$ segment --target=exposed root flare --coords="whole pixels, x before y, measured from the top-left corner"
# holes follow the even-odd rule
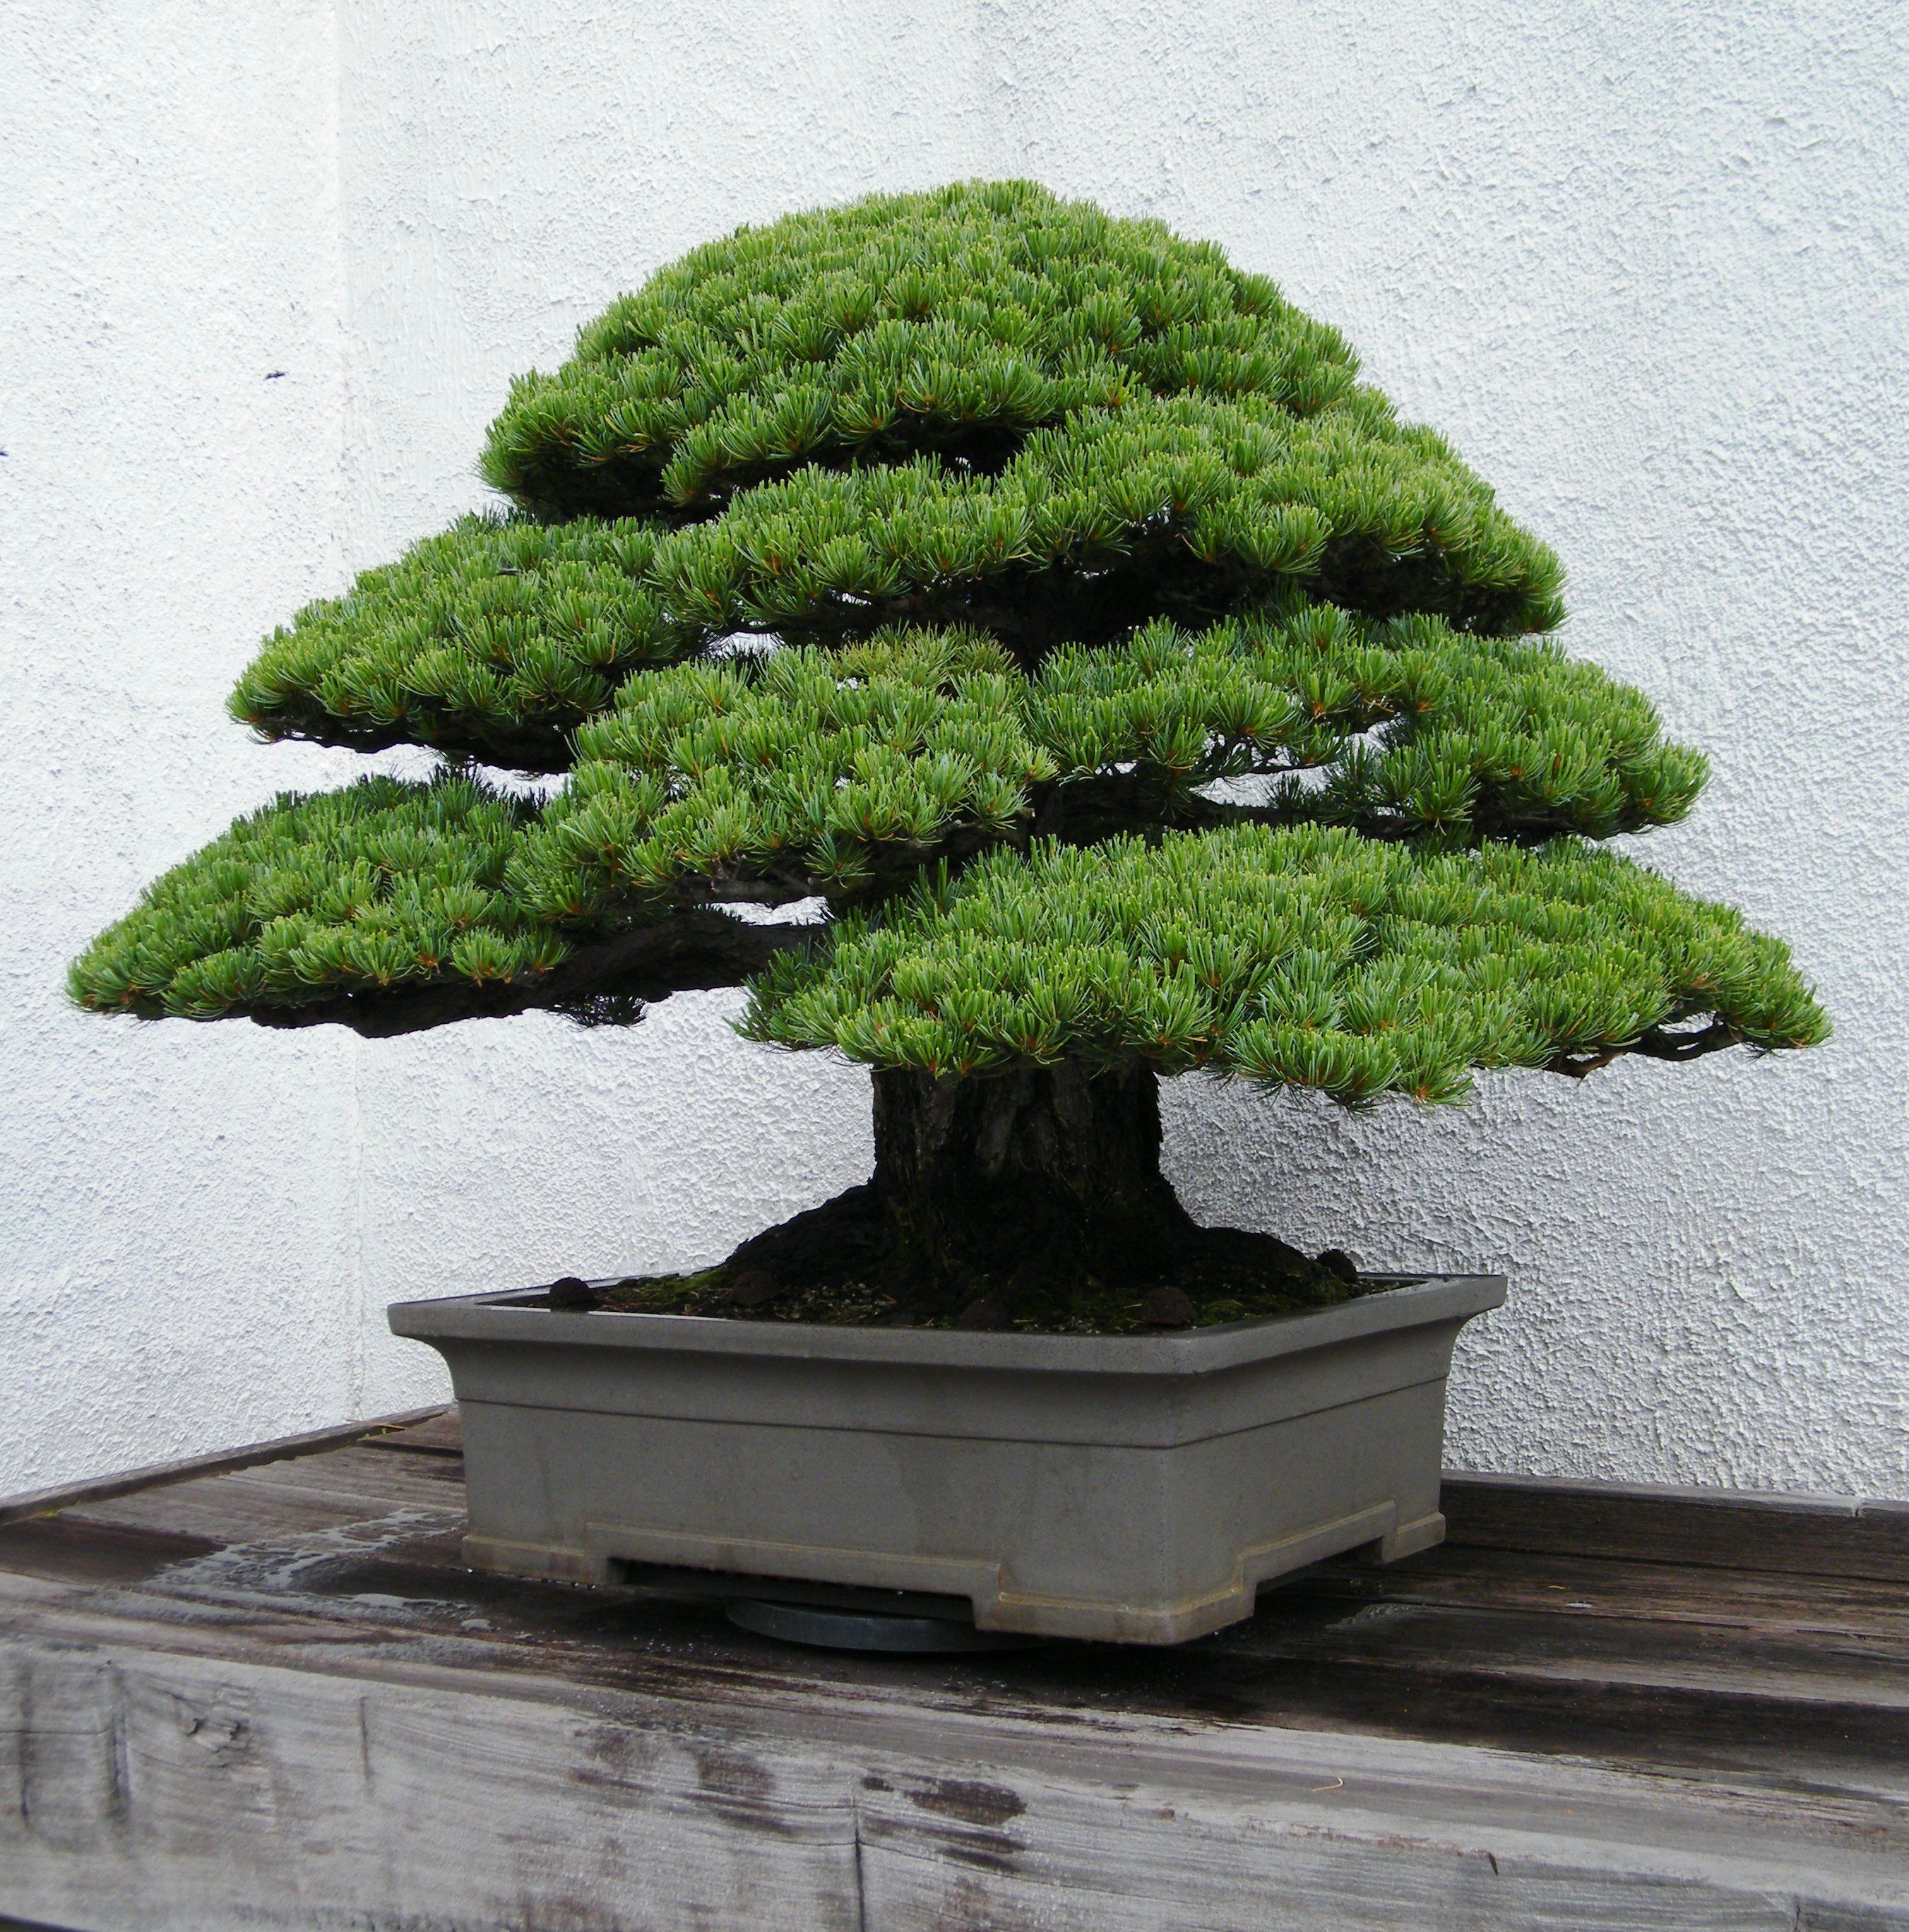
[[[1203,1325],[1332,1304],[1361,1292],[1356,1271],[1343,1254],[1316,1261],[1269,1235],[1196,1225],[1160,1172],[1157,1078],[1146,1068],[1097,1071],[1068,1064],[959,1081],[899,1071],[875,1074],[876,1168],[872,1180],[744,1242],[719,1267],[691,1275],[632,1279],[605,1293],[610,1308],[781,1319],[1112,1334]]]

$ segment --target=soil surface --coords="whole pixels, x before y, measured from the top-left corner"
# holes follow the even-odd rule
[[[1103,1335],[1157,1333],[1307,1312],[1399,1286],[1397,1276],[1359,1276],[1340,1255],[1313,1262],[1270,1238],[1230,1230],[1202,1230],[1211,1240],[1197,1243],[1170,1280],[1073,1283],[1064,1295],[1028,1296],[1024,1283],[973,1282],[974,1294],[959,1310],[921,1308],[877,1269],[780,1281],[763,1268],[728,1262],[700,1272],[629,1277],[612,1284],[554,1283],[551,1305],[617,1312],[686,1315],[770,1322]]]

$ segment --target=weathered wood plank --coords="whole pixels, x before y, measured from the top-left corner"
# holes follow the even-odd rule
[[[920,1932],[950,1926],[988,1927],[989,1932],[1049,1932],[1061,1926],[1097,1932],[1157,1932],[1160,1927],[1198,1925],[1203,1932],[1266,1932],[1266,1928],[1319,1924],[1388,1932],[1406,1927],[1514,1925],[1538,1932],[1632,1932],[1644,1926],[1675,1932],[1794,1932],[1799,1900],[1787,1882],[1764,1890],[1708,1862],[1648,1872],[1601,1859],[1595,1848],[1538,1832],[1500,1836],[1406,1833],[1352,1805],[1329,1823],[1270,1816],[1265,1806],[1191,1799],[1178,1787],[1151,1787],[1116,1796],[1046,1789],[992,1828],[935,1816],[932,1798],[918,1792],[871,1798],[863,1810],[864,1911],[869,1924]]]
[[[1739,1569],[1909,1582],[1909,1504],[1882,1501],[1447,1474],[1442,1498],[1448,1540],[1454,1544]]]
[[[592,1711],[482,1696],[431,1696],[314,1672],[258,1671],[179,1658],[28,1654],[9,1657],[8,1713],[23,1744],[16,1790],[0,1795],[0,1859],[10,1909],[69,1924],[138,1926],[144,1932],[217,1932],[227,1927],[494,1928],[508,1926],[787,1926],[846,1932],[856,1925],[853,1823],[839,1802],[839,1776],[793,1760],[770,1770],[716,1742],[607,1724]]]
[[[187,1656],[8,1645],[4,1707],[23,1741],[17,1790],[0,1792],[8,1908],[68,1923],[186,1929],[425,1925],[458,1932],[506,1925],[835,1927],[897,1932],[956,1927],[1116,1928],[1319,1927],[1784,1928],[1829,1910],[1873,1928],[1909,1926],[1901,1843],[1877,1808],[1800,1804],[1450,1747],[1111,1719],[1073,1732],[886,1700],[693,1707],[461,1668],[415,1665],[401,1675],[330,1646],[301,1670]]]
[[[1670,1623],[1637,1613],[1560,1614],[1555,1610],[1529,1611],[1501,1605],[1441,1604],[1391,1598],[1352,1610],[1330,1597],[1298,1593],[1223,1637],[1218,1648],[1232,1658],[1321,1658],[1448,1666],[1454,1661],[1584,1682],[1637,1683],[1734,1695],[1762,1695],[1791,1702],[1862,1700],[1882,1709],[1909,1709],[1909,1638],[1846,1634],[1828,1643],[1818,1631],[1772,1630],[1755,1624]]]
[[[155,1490],[83,1504],[62,1514],[67,1520],[211,1536],[226,1543],[249,1542],[384,1516],[404,1508],[462,1509],[463,1491],[455,1466],[438,1460],[385,1458],[349,1448],[325,1456],[230,1474],[204,1476]]]
[[[223,1546],[216,1539],[175,1531],[115,1524],[95,1524],[62,1515],[0,1525],[0,1572],[90,1585],[128,1584],[141,1582],[168,1567],[213,1552]]]
[[[1909,1605],[1877,1580],[1459,1544],[1383,1571],[1331,1564],[1267,1596],[1250,1624],[1164,1654],[1078,1645],[965,1660],[894,1660],[790,1650],[737,1630],[706,1607],[482,1575],[460,1562],[461,1468],[448,1421],[408,1452],[368,1443],[0,1526],[0,1910],[71,1928],[494,1932],[495,1928],[857,1927],[857,1932],[1389,1927],[1909,1929]]]
[[[1285,1588],[1346,1601],[1417,1602],[1499,1606],[1566,1616],[1643,1616],[1668,1627],[1683,1623],[1909,1639],[1909,1594],[1901,1586],[1869,1580],[1724,1569],[1446,1544],[1425,1558],[1383,1571],[1346,1564],[1329,1564]]]
[[[1159,1658],[1067,1646],[999,1665],[995,1694],[1058,1714],[1116,1697],[1128,1707],[1195,1718],[1406,1733],[1521,1749],[1588,1752],[1777,1778],[1808,1756],[1812,1772],[1901,1779],[1903,1642],[1844,1633],[1834,1645],[1712,1609],[1709,1622],[1658,1623],[1651,1590],[1628,1602],[1625,1587],[1661,1583],[1663,1566],[1598,1563],[1595,1586],[1598,1603],[1560,1591],[1535,1610],[1495,1600],[1503,1575],[1442,1600],[1434,1595],[1438,1568],[1455,1553],[1439,1552],[1391,1572],[1330,1569],[1268,1598],[1255,1621],[1209,1643]],[[596,1593],[485,1577],[462,1569],[452,1514],[407,1506],[374,1516],[356,1498],[318,1516],[249,1514],[236,1554],[215,1564],[187,1564],[153,1585],[170,1598],[202,1603],[268,1600],[323,1612],[336,1604],[402,1605],[411,1627],[451,1633],[474,1619],[497,1624],[524,1646],[567,1650],[551,1666],[591,1677],[609,1643],[613,1675],[644,1654],[665,1654],[673,1672],[730,1668],[744,1639],[708,1617]],[[790,1676],[826,1694],[854,1678],[851,1665],[768,1647]],[[71,1512],[69,1534],[99,1512]],[[106,1568],[123,1559],[110,1548],[95,1560]]]
[[[318,1454],[358,1441],[368,1432],[401,1428],[444,1413],[441,1408],[429,1408],[333,1426],[266,1442],[19,1494],[0,1499],[0,1524],[85,1503],[98,1502],[208,1474],[229,1472],[285,1459]]]
[[[324,1492],[305,1492],[247,1483],[242,1477],[215,1477],[200,1480],[164,1497],[135,1496],[81,1507],[66,1514],[71,1520],[120,1528],[141,1528],[205,1536],[223,1544],[250,1542],[330,1528],[388,1514],[396,1506],[383,1500]]]
[[[492,1646],[491,1667],[536,1670],[585,1689],[636,1688],[697,1704],[739,1694],[828,1702],[881,1690],[920,1698],[932,1718],[951,1697],[968,1708],[1063,1728],[1100,1722],[1109,1710],[1186,1725],[1361,1733],[1607,1759],[1658,1773],[1724,1777],[1767,1790],[1839,1790],[1901,1800],[1909,1794],[1900,1709],[1754,1688],[1733,1692],[1652,1683],[1643,1671],[1628,1682],[1486,1655],[1394,1659],[1330,1654],[1255,1659],[1200,1647],[1165,1660],[1073,1647],[927,1673],[922,1666],[791,1652],[746,1636],[691,1607],[619,1604],[604,1593],[473,1576],[469,1594],[427,1596],[428,1576],[341,1544],[303,1551],[257,1546],[155,1580],[149,1592],[125,1597],[95,1634],[120,1636],[138,1624],[142,1642],[205,1651],[208,1609],[255,1612],[228,1618],[234,1642],[281,1647],[353,1640],[418,1646],[471,1640]],[[322,1618],[341,1626],[329,1637],[314,1628]]]
[[[225,1480],[287,1493],[332,1496],[362,1503],[395,1506],[415,1501],[442,1502],[448,1495],[461,1508],[465,1496],[461,1460],[434,1454],[388,1456],[368,1446],[351,1445],[333,1451],[321,1458],[280,1463],[240,1473]]]

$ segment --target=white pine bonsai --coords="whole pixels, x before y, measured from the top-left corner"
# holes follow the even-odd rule
[[[1828,1024],[1780,944],[1595,844],[1682,818],[1704,782],[1701,755],[1665,741],[1647,700],[1544,640],[1562,617],[1559,566],[1433,432],[1399,422],[1339,338],[1209,247],[1013,182],[968,184],[792,218],[695,250],[584,329],[570,362],[515,384],[482,460],[509,513],[467,518],[275,633],[234,694],[233,713],[267,737],[441,751],[440,776],[277,800],[165,877],[73,968],[73,995],[93,1010],[399,1032],[541,1006],[620,1022],[674,990],[746,982],[752,1038],[842,1052],[873,1068],[878,1164],[870,1184],[751,1241],[705,1275],[630,1285],[623,1306],[1070,1328],[1229,1319],[1352,1292],[1338,1274],[1265,1237],[1195,1226],[1158,1171],[1157,1077],[1196,1066],[1360,1102],[1454,1098],[1478,1066],[1586,1072],[1626,1052],[1664,1059],[1819,1042]],[[542,806],[484,782],[476,764],[569,776]],[[725,908],[820,898],[821,922],[745,922]]]

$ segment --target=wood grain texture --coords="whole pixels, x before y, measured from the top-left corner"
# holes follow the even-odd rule
[[[1448,1540],[1510,1550],[1610,1556],[1691,1565],[1909,1582],[1909,1503],[1864,1498],[1821,1497],[1448,1474],[1442,1490]]]
[[[1236,1630],[1165,1654],[1066,1643],[1022,1653],[926,1660],[805,1652],[745,1634],[707,1606],[485,1576],[461,1566],[461,1473],[449,1422],[419,1443],[379,1442],[181,1482],[0,1526],[0,1914],[81,1932],[662,1932],[735,1927],[755,1932],[1309,1932],[1314,1928],[1862,1932],[1909,1928],[1909,1606],[1877,1578],[1461,1544],[1382,1570],[1329,1563],[1275,1592]]]
[[[455,1410],[412,1410],[392,1416],[338,1425],[257,1444],[0,1498],[0,1523],[50,1513],[78,1504],[118,1496],[200,1476],[323,1452],[368,1438],[368,1432],[395,1430],[449,1414],[450,1430],[455,1432]]]

